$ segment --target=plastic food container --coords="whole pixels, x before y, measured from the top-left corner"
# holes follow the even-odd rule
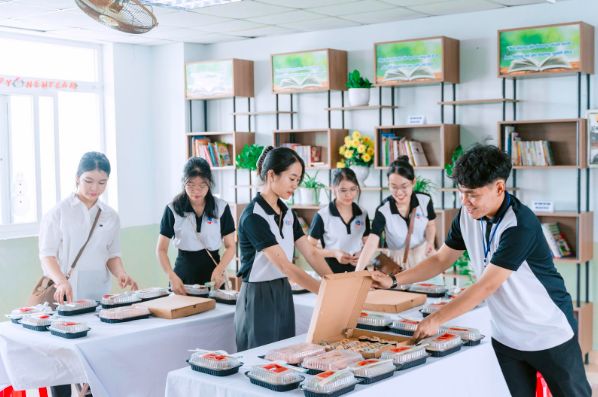
[[[51,333],[53,335],[69,339],[73,339],[87,336],[90,329],[86,324],[82,322],[64,321],[53,321],[48,329]]]
[[[322,354],[326,352],[325,348],[323,346],[310,343],[302,343],[293,345],[278,349],[272,350],[266,353],[265,359],[272,361],[280,360],[290,364],[300,364],[305,358]]]
[[[67,303],[57,306],[57,314],[64,316],[69,316],[87,313],[95,312],[96,308],[98,304],[95,300],[87,299],[82,299],[71,303]]]
[[[52,310],[50,306],[46,303],[38,305],[19,308],[12,310],[11,313],[6,315],[7,318],[11,320],[12,323],[19,324],[22,317],[26,315],[40,313],[51,314]]]
[[[337,371],[329,370],[314,376],[307,380],[302,384],[302,388],[306,397],[335,397],[353,391],[355,386],[359,382],[350,370]]]
[[[428,283],[417,283],[413,284],[409,287],[409,292],[423,293],[430,297],[444,297],[448,289],[447,290],[447,286]]]
[[[370,384],[391,377],[396,369],[391,359],[379,360],[381,359],[368,359],[357,362],[350,368],[355,376],[359,378],[363,378],[361,383],[366,384]]]
[[[363,359],[362,355],[356,352],[348,350],[331,350],[331,351],[315,356],[308,357],[303,360],[302,365],[305,368],[318,371],[341,370],[346,368]]]
[[[168,289],[159,287],[152,287],[135,291],[135,293],[142,301],[146,301],[150,300],[155,299],[169,295]]]
[[[219,376],[228,376],[237,373],[242,364],[237,358],[229,355],[223,351],[216,351],[206,352],[202,351],[193,353],[187,362],[188,362],[191,367],[194,371],[202,372],[210,375]]]
[[[452,287],[454,288],[449,288],[447,292],[447,296],[450,298],[454,298],[466,290],[466,288],[456,287]]]
[[[20,322],[23,327],[29,329],[37,331],[47,331],[47,330],[51,323],[51,315],[44,313],[35,313],[33,314],[29,314],[22,317]]]
[[[117,294],[106,294],[102,296],[101,302],[102,308],[107,309],[130,305],[134,303],[140,302],[141,300],[137,294],[133,292],[125,292]]]
[[[234,290],[225,290],[219,289],[210,291],[209,296],[219,303],[227,304],[231,305],[235,305],[239,294],[239,292]]]
[[[185,293],[191,296],[204,297],[208,297],[209,295],[209,288],[205,286],[197,284],[192,284],[194,285],[184,285]]]
[[[443,333],[441,335],[426,339],[423,341],[422,345],[424,345],[427,352],[433,357],[442,357],[460,350],[462,345],[462,341],[461,337],[455,334],[449,333]]]
[[[372,314],[365,312],[361,312],[360,316],[357,320],[357,328],[376,331],[383,331],[388,329],[388,326],[391,322],[387,316],[376,314]]]
[[[253,366],[251,370],[246,372],[245,375],[250,378],[251,383],[279,392],[288,391],[296,389],[305,378],[295,371],[285,366],[278,363],[270,363],[266,364]]]
[[[381,358],[384,359],[392,359],[393,363],[397,370],[401,370],[414,367],[425,363],[428,356],[428,354],[423,346],[402,346],[396,347],[383,352]]]
[[[443,301],[435,303],[429,304],[424,305],[420,311],[422,313],[423,317],[427,317],[430,314],[435,312],[439,310],[446,305],[450,301]]]
[[[134,306],[129,307],[120,307],[109,309],[102,309],[99,314],[100,320],[106,323],[118,323],[136,320],[141,319],[148,318],[151,312],[146,307]]]
[[[393,321],[390,326],[390,330],[394,333],[406,336],[412,336],[414,333],[420,321],[401,318]]]
[[[481,341],[484,337],[478,329],[472,328],[453,326],[443,327],[442,331],[460,336],[465,346],[472,346],[479,345]]]

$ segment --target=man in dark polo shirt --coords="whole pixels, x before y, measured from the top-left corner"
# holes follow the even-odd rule
[[[485,300],[492,316],[492,344],[511,394],[516,397],[531,397],[535,395],[536,371],[541,371],[554,397],[590,397],[591,390],[584,371],[581,352],[576,335],[577,325],[573,315],[572,300],[566,289],[562,278],[554,266],[551,252],[542,232],[541,224],[531,210],[506,191],[506,183],[511,170],[511,161],[507,154],[492,146],[477,145],[470,149],[457,161],[453,177],[458,184],[461,195],[462,207],[453,221],[446,241],[437,253],[411,269],[394,276],[376,272],[371,275],[377,285],[386,288],[427,280],[449,268],[464,250],[468,251],[478,281],[439,311],[421,321],[414,336],[420,338],[434,335],[442,324],[472,309]]]

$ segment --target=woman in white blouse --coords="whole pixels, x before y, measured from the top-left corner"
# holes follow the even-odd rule
[[[84,154],[80,161],[76,176],[76,192],[60,202],[42,218],[39,236],[39,254],[44,274],[52,279],[56,285],[55,301],[61,303],[86,298],[100,300],[102,295],[111,291],[111,280],[110,273],[118,280],[121,288],[130,287],[137,290],[137,283],[126,273],[121,259],[119,235],[120,227],[118,214],[110,207],[98,200],[106,188],[111,169],[109,161],[103,153],[89,152]],[[70,278],[67,281],[66,276],[78,252],[86,241],[99,210],[100,213],[97,224],[89,242],[82,253]]]

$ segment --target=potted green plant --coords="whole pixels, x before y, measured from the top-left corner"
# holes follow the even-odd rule
[[[436,187],[433,182],[429,179],[421,177],[416,177],[416,179],[415,184],[413,189],[415,192],[424,193],[430,194]]]
[[[464,251],[462,255],[453,263],[453,268],[456,274],[461,275],[466,277],[468,282],[467,285],[473,284],[475,281],[475,275],[473,270],[470,265],[470,258],[467,251]]]
[[[369,104],[370,94],[370,88],[372,87],[372,83],[366,78],[363,78],[358,70],[356,69],[349,73],[346,85],[348,89],[349,100],[350,106],[364,106]]]
[[[251,145],[245,144],[243,148],[240,153],[236,157],[236,167],[240,169],[246,169],[250,171],[250,177],[253,184],[256,184],[258,180],[256,171],[257,169],[257,161],[259,157],[262,152],[264,147],[260,145],[252,144]]]
[[[327,187],[322,183],[317,180],[318,171],[312,176],[308,175],[310,174],[305,173],[303,180],[298,190],[299,198],[300,203],[304,205],[318,205],[320,201],[320,194],[321,190]]]

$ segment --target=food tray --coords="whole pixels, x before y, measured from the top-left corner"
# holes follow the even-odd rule
[[[428,356],[428,354],[423,346],[402,346],[390,349],[382,353],[382,359],[392,359],[396,369],[398,370],[402,370],[414,367],[425,363]]]
[[[135,293],[142,301],[146,301],[155,299],[163,297],[169,295],[168,289],[160,287],[151,287],[135,291]]]
[[[264,358],[271,361],[275,361],[280,360],[290,364],[300,364],[305,358],[325,353],[326,351],[323,346],[310,343],[301,343],[274,350],[267,352]]]
[[[219,303],[231,305],[235,305],[238,297],[239,293],[238,291],[230,290],[222,290],[214,290],[209,293],[209,297],[213,299]]]
[[[53,321],[48,329],[51,333],[53,335],[61,337],[68,339],[74,339],[83,337],[87,336],[90,329],[85,323],[66,321]]]
[[[376,314],[372,314],[365,312],[361,312],[360,316],[357,320],[357,328],[375,331],[383,331],[388,330],[388,326],[391,322],[387,316]]]
[[[215,376],[223,377],[232,375],[238,373],[239,369],[243,364],[242,363],[237,366],[228,369],[222,370],[212,369],[204,367],[191,363],[187,360],[192,370],[210,375]]]
[[[305,378],[305,377],[286,366],[276,363],[270,363],[266,364],[253,366],[251,370],[246,372],[245,374],[251,381],[251,383],[279,392],[288,391],[296,389]]]
[[[484,337],[484,335],[481,335],[479,330],[474,328],[461,327],[455,326],[449,326],[447,327],[442,327],[442,331],[458,335],[460,336],[463,342],[463,345],[468,346],[474,346],[479,345]]]
[[[189,285],[185,284],[184,287],[186,294],[191,296],[200,297],[206,297],[206,299],[209,295],[209,288],[205,286],[197,284]]]
[[[362,355],[356,352],[347,350],[331,350],[331,351],[315,356],[308,357],[303,360],[302,365],[304,368],[321,371],[342,370],[363,359]]]
[[[134,307],[121,307],[110,309],[104,309],[100,310],[99,316],[101,321],[107,323],[119,323],[148,318],[150,314],[149,310],[146,307],[136,306]]]
[[[390,326],[390,330],[394,333],[406,336],[413,336],[416,329],[419,324],[419,321],[402,318],[393,321]]]
[[[355,386],[359,381],[354,376],[352,372],[348,370],[344,370],[342,371],[329,371],[323,372],[305,381],[302,385],[302,389],[306,397],[326,397],[339,396],[354,390]]]
[[[362,379],[361,383],[366,384],[370,384],[393,376],[395,370],[395,366],[392,360],[388,359],[387,360],[371,359],[360,361],[350,368],[353,372],[355,377]]]
[[[41,313],[51,314],[52,310],[50,306],[46,303],[40,304],[35,306],[31,306],[19,308],[12,310],[11,313],[6,315],[7,318],[11,320],[11,322],[16,324],[20,324],[20,321],[23,316],[32,314]]]
[[[96,308],[98,304],[95,300],[87,299],[82,299],[71,303],[66,303],[58,306],[56,310],[59,315],[64,316],[70,316],[82,314],[95,312]]]
[[[425,345],[426,351],[433,357],[443,357],[450,354],[460,350],[462,344],[462,340],[459,335],[448,333],[443,333],[441,335],[426,339],[421,343]]]
[[[208,370],[215,370],[221,372],[237,367],[236,368],[243,364],[237,358],[229,355],[224,351],[196,351],[191,356],[187,362],[191,365],[198,366]]]
[[[110,309],[124,306],[128,306],[134,303],[141,302],[141,299],[135,293],[131,292],[125,292],[118,294],[104,294],[101,300],[101,304],[103,309]]]
[[[411,285],[408,290],[410,292],[421,293],[425,294],[429,297],[436,298],[444,297],[449,289],[446,286],[429,283],[417,283]]]
[[[424,305],[420,311],[424,318],[433,313],[439,310],[446,305],[450,301],[440,301],[440,302],[429,304]]]
[[[26,315],[22,317],[20,322],[23,327],[31,330],[38,331],[47,331],[47,330],[51,323],[51,315],[44,313],[36,313],[32,314]]]

